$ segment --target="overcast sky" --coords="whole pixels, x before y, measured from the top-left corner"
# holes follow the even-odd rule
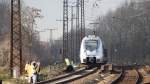
[[[45,17],[44,18],[39,20],[37,20],[37,30],[41,30],[50,28],[53,29],[51,28],[55,28],[58,29],[54,31],[53,35],[54,39],[55,39],[59,38],[62,34],[62,22],[56,21],[57,20],[62,20],[62,14],[63,16],[62,12],[63,4],[63,0],[24,0],[26,5],[29,6],[38,8],[42,10],[41,14]],[[85,2],[85,16],[87,20],[93,20],[99,15],[104,15],[110,10],[114,10],[124,2],[126,0],[85,0],[86,4]],[[46,32],[42,32],[40,33],[40,37],[42,41],[47,41],[49,38],[49,33],[47,30]],[[89,21],[86,21],[86,25],[88,25]],[[74,0],[70,0],[68,1],[72,1]]]

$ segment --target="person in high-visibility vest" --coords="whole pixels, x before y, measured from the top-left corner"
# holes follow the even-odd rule
[[[65,58],[65,62],[67,66],[71,65],[71,64],[68,58]]]
[[[65,62],[67,66],[67,67],[65,71],[69,72],[74,70],[73,66],[69,59],[67,58],[65,58]]]
[[[32,73],[33,72],[31,64],[28,62],[25,66],[25,70],[27,73],[28,79],[28,83],[31,83]]]
[[[31,64],[29,63],[28,62],[25,66],[25,71],[27,72],[28,76],[28,83],[31,83],[35,84],[37,81],[38,74],[40,70],[40,63],[36,63],[34,60]]]

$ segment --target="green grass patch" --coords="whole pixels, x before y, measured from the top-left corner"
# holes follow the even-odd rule
[[[1,67],[0,68],[0,80],[6,80],[11,78],[9,74],[9,71],[7,70],[5,69],[7,68]]]
[[[0,80],[6,80],[12,78],[8,75],[10,74],[0,74]]]

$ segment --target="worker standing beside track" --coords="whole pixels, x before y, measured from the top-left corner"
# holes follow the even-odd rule
[[[37,66],[36,70],[37,72],[37,81],[39,81],[40,68],[40,62],[36,62]]]
[[[27,73],[28,79],[28,83],[31,83],[32,75],[32,67],[30,62],[27,62],[26,66],[25,64],[25,70]]]
[[[40,70],[40,63],[36,63],[34,60],[31,64],[27,64],[25,65],[25,69],[28,75],[28,83],[32,83],[35,84],[37,82],[38,78],[38,74]]]
[[[37,81],[37,75],[38,71],[37,73],[37,67],[38,67],[35,61],[31,63],[33,71],[32,72],[32,80],[33,84],[35,84]]]

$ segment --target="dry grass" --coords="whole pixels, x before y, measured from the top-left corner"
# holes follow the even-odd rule
[[[0,80],[2,80],[2,83],[5,84],[27,84],[25,80],[17,79],[15,79],[11,78],[8,70],[6,67],[0,67]]]
[[[0,80],[5,80],[10,79],[9,71],[8,71],[6,67],[0,67]]]
[[[50,66],[41,68],[41,70],[39,78],[40,81],[45,80],[56,77],[57,76],[61,74],[63,74],[64,66],[66,65],[62,64],[58,64],[60,65],[55,65],[51,66],[53,65]],[[0,80],[4,81],[3,82],[3,84],[27,84],[26,80],[24,79],[18,78],[20,79],[14,79],[10,77],[9,72],[9,71],[5,69],[0,67]]]
[[[63,74],[64,66],[66,65],[62,64],[57,64],[59,65],[53,65],[46,67],[42,68],[40,74],[41,74],[39,78],[39,80],[45,80],[56,77],[57,76],[61,74]]]
[[[28,84],[25,80],[15,79],[10,79],[3,81],[3,84]]]

